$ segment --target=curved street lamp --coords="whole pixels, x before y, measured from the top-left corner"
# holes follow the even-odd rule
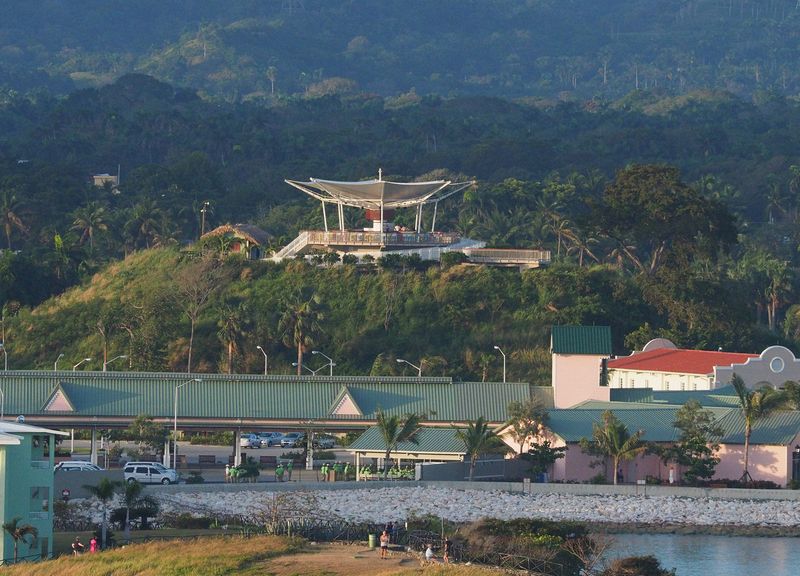
[[[58,363],[60,360],[60,359],[64,357],[64,353],[61,353],[57,358],[55,361],[54,366],[54,371],[57,371],[58,369]]]
[[[268,375],[268,356],[264,349],[263,349],[261,345],[257,345],[257,349],[260,350],[264,357],[264,375]]]
[[[313,370],[304,364],[303,363],[302,368],[308,371],[313,375],[316,376],[319,371],[329,365],[326,364],[315,370]],[[293,361],[292,366],[297,367],[298,363]]]
[[[333,367],[336,366],[336,365],[332,359],[328,356],[322,352],[318,350],[312,350],[312,354],[315,355],[319,354],[325,358],[329,361],[329,363],[325,365],[330,367],[330,376],[333,376]]]
[[[107,371],[107,365],[112,362],[118,359],[125,359],[129,357],[126,355],[119,355],[109,360],[104,362],[102,371],[105,372]]]
[[[422,377],[422,370],[421,366],[419,366],[415,365],[408,361],[404,359],[399,358],[395,360],[399,363],[405,363],[414,368],[418,370],[418,377]]]
[[[200,378],[194,378],[183,382],[175,386],[174,405],[173,435],[173,468],[177,471],[177,417],[178,395],[179,389],[192,382],[198,383],[202,381]]]
[[[505,384],[506,380],[506,356],[502,349],[499,346],[495,345],[494,348],[495,350],[499,351],[502,356],[503,360],[503,381]]]
[[[84,363],[92,360],[93,359],[88,357],[83,359],[73,366],[72,370],[73,372],[77,370],[76,369]]]

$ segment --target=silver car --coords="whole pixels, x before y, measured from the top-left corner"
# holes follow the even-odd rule
[[[54,470],[55,472],[62,471],[66,472],[69,471],[101,471],[105,469],[86,461],[62,461],[55,465]]]
[[[156,467],[153,463],[146,464],[142,463],[134,464],[128,463],[123,470],[125,481],[129,483],[135,481],[144,484],[162,484],[166,485],[178,482],[178,473],[173,469],[160,466]]]

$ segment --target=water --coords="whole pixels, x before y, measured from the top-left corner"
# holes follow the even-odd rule
[[[615,543],[609,556],[655,555],[665,569],[676,569],[677,576],[734,576],[764,573],[764,576],[797,576],[800,572],[800,538],[781,538],[729,536],[653,534],[619,534],[613,536]]]

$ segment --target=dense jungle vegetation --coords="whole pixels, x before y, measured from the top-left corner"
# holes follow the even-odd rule
[[[800,87],[800,7],[795,0],[531,0],[239,0],[169,1],[83,0],[80,11],[68,0],[40,0],[0,4],[0,83],[22,91],[44,86],[59,92],[107,83],[128,72],[142,72],[177,85],[193,87],[209,97],[232,102],[311,92],[369,92],[387,96],[414,90],[420,94],[479,95],[573,99],[617,99],[635,89],[662,89],[676,95],[707,87],[747,95],[768,89],[795,95]]]
[[[0,296],[3,336],[12,368],[47,368],[59,353],[98,360],[128,353],[133,369],[260,372],[265,347],[273,371],[290,372],[300,350],[320,349],[336,359],[339,373],[395,373],[397,357],[423,362],[425,373],[494,380],[501,369],[494,344],[508,352],[510,378],[547,383],[549,326],[558,323],[611,324],[618,354],[663,335],[683,346],[757,352],[772,343],[800,343],[800,308],[797,303],[800,236],[800,106],[792,72],[798,16],[794,2],[607,2],[510,2],[420,3],[416,12],[390,3],[293,1],[259,2],[152,3],[150,12],[116,2],[90,2],[81,22],[58,1],[17,6],[0,6],[0,235]],[[301,229],[322,227],[322,210],[282,181],[315,177],[347,180],[374,177],[380,167],[386,179],[476,179],[476,185],[438,207],[437,229],[453,230],[496,246],[551,249],[554,262],[549,269],[523,272],[389,258],[380,263],[323,260],[277,264],[244,262],[226,255],[224,245],[197,248],[203,203],[209,202],[205,229],[230,221],[259,224],[280,247]],[[547,51],[591,55],[612,37],[623,52],[635,46],[639,85],[622,82],[625,57],[609,56],[602,91],[577,81],[567,96],[560,85],[533,89],[543,72],[508,73],[509,61],[532,67]],[[645,57],[668,60],[701,38],[684,81],[647,82]],[[507,57],[478,89],[467,81],[463,68],[476,53]],[[344,55],[328,44],[369,24],[371,36]],[[121,172],[120,186],[94,187],[91,174]],[[196,277],[208,278],[202,306],[186,306],[198,298]],[[367,16],[377,11],[391,26],[381,35]],[[469,39],[444,30],[467,26],[480,19]],[[733,81],[757,62],[758,81]],[[346,211],[347,226],[363,226],[361,213]],[[410,226],[415,215],[400,210],[395,220]],[[438,71],[448,57],[454,73],[447,78]],[[671,49],[651,41],[668,31]],[[336,66],[359,78],[332,77]],[[698,72],[701,59],[713,69],[710,75]],[[786,48],[762,54],[771,41]],[[304,50],[287,50],[295,39],[304,43]],[[419,18],[413,37],[400,37]],[[326,73],[308,73],[311,60]],[[290,54],[309,62],[287,64]],[[329,24],[311,32],[311,22]]]

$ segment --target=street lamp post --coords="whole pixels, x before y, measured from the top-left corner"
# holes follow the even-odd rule
[[[55,361],[54,366],[54,371],[57,371],[58,369],[58,363],[60,360],[60,359],[64,357],[64,354],[62,353],[61,352]]]
[[[73,366],[72,370],[73,372],[76,371],[77,368],[84,363],[92,360],[92,358],[88,358],[88,357],[83,359]]]
[[[330,362],[326,365],[330,367],[330,376],[333,376],[333,367],[336,366],[336,365],[333,360],[322,352],[317,350],[312,350],[312,354],[314,355],[318,354],[322,356],[328,360]]]
[[[494,348],[495,350],[499,351],[502,356],[503,360],[503,381],[505,384],[506,380],[506,356],[502,349],[499,346],[495,345]]]
[[[124,359],[128,358],[128,355],[119,355],[109,360],[104,362],[103,365],[103,370],[101,371],[106,372],[107,370],[107,365],[112,362],[118,359]]]
[[[201,378],[193,378],[175,386],[174,399],[174,409],[173,432],[173,468],[177,471],[177,418],[178,396],[179,389],[192,382],[201,383]]]
[[[4,394],[2,388],[0,388],[0,420],[1,422],[4,416]]]
[[[260,350],[264,357],[264,375],[268,375],[268,356],[264,349],[263,349],[261,345],[257,345],[257,349]]]
[[[418,370],[418,377],[422,377],[422,370],[421,366],[419,366],[415,365],[408,361],[407,360],[399,358],[395,360],[399,363],[405,363],[414,368]]]
[[[313,370],[304,364],[303,363],[302,368],[308,371],[313,375],[316,376],[319,371],[327,366],[327,364],[326,364],[319,368],[315,370]],[[297,367],[298,363],[293,361],[292,366]]]
[[[1,348],[4,355],[4,371],[7,371],[8,367],[8,359],[7,350],[4,344],[4,342],[0,342],[0,350]]]

